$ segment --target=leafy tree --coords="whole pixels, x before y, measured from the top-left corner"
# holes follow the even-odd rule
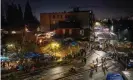
[[[24,17],[24,21],[25,19],[26,23],[28,23],[32,20],[34,19],[32,12],[31,7],[29,3],[29,1],[27,1],[25,8]]]
[[[34,52],[37,47],[37,45],[35,43],[31,42],[26,42],[23,48],[23,53],[30,52]]]
[[[13,8],[12,5],[8,5],[7,7],[6,16],[7,21],[10,26],[13,22],[13,11],[12,13]]]
[[[19,20],[21,23],[23,20],[23,14],[20,4],[18,4],[18,12],[19,16],[18,14]]]
[[[13,3],[7,6],[6,15],[6,19],[8,23],[9,26],[20,26],[18,25],[22,24],[23,16],[22,9],[21,11],[21,7],[19,4],[17,7],[17,5]]]

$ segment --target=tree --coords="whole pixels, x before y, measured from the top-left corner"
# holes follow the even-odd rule
[[[12,12],[13,8],[12,5],[8,5],[7,8],[6,14],[6,18],[9,26],[10,25],[13,23],[13,10]]]
[[[22,24],[23,20],[23,15],[22,10],[20,5],[17,6],[17,5],[13,3],[7,6],[6,14],[6,18],[9,26],[18,26]]]
[[[18,21],[18,10],[16,5],[12,3],[11,5],[8,5],[6,13],[6,18],[9,26],[10,25],[16,25],[16,24]]]
[[[33,42],[26,42],[26,43],[23,48],[23,53],[32,52],[34,52],[37,47],[37,45]]]
[[[34,20],[34,18],[32,12],[31,7],[29,3],[29,2],[28,0],[25,7],[24,18],[24,19],[26,23],[30,23],[30,21]]]
[[[2,9],[1,12],[1,25],[4,26],[6,21],[5,19],[3,7],[0,9]]]
[[[22,24],[23,20],[23,14],[20,4],[18,4],[18,19],[20,24]]]

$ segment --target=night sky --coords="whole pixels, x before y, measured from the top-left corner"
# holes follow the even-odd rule
[[[80,9],[86,9],[90,10],[89,9],[93,10],[95,15],[96,15],[97,18],[111,18],[130,15],[133,13],[133,0],[29,0],[32,10],[33,14],[38,18],[39,21],[40,13],[47,12],[59,12],[73,10],[68,7],[78,6],[83,7],[85,7]],[[24,7],[27,1],[28,0],[15,0],[13,1],[17,4],[21,4],[23,11],[24,9]],[[12,3],[10,2],[14,0],[6,0],[2,0],[2,4],[5,4],[5,2]]]

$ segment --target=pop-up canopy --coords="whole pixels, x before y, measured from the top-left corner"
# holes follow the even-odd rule
[[[0,56],[1,63],[2,62],[9,61],[10,59],[9,58],[4,56]]]
[[[33,52],[29,52],[25,54],[24,57],[27,58],[36,58],[42,56],[38,53]]]

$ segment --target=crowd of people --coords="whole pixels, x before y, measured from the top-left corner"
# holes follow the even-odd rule
[[[15,61],[2,62],[1,68],[2,67],[3,68],[2,72],[3,74],[6,73],[14,72],[19,71],[29,72],[33,72],[35,69],[45,66],[49,65],[52,61],[54,61],[53,57],[47,57],[49,58],[41,59],[43,58],[35,59],[26,59]]]
[[[94,73],[94,72],[98,72],[98,71],[100,67],[97,65],[101,63],[101,67],[104,74],[105,75],[107,74],[105,73],[109,70],[108,69],[106,65],[107,64],[106,60],[107,62],[106,58],[102,57],[100,62],[98,58],[96,58],[95,62],[94,59],[92,63],[90,63],[89,68],[90,66],[89,75],[91,77],[92,77]]]

